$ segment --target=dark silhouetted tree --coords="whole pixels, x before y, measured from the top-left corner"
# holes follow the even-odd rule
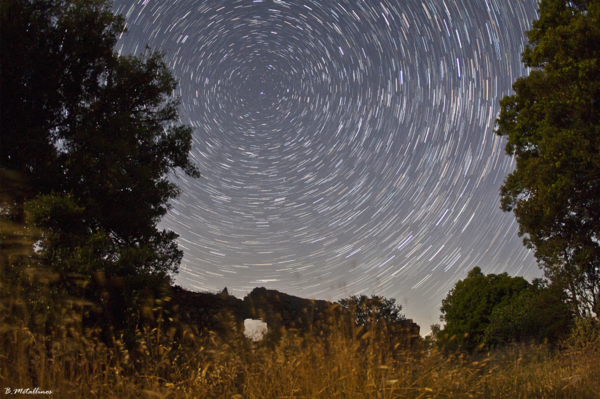
[[[393,324],[405,320],[405,316],[401,314],[402,306],[396,304],[395,298],[385,298],[381,296],[373,295],[370,298],[364,294],[357,296],[352,296],[348,298],[339,300],[338,303],[343,308],[351,312],[354,316],[355,323],[369,328],[372,324],[382,322]]]
[[[0,0],[0,50],[1,118],[0,167],[21,172],[32,185],[34,199],[28,206],[32,219],[47,232],[43,246],[54,263],[67,271],[89,272],[100,267],[109,277],[147,275],[168,278],[176,272],[183,253],[177,246],[175,233],[158,229],[156,225],[169,208],[168,201],[179,194],[179,189],[167,178],[170,172],[181,169],[188,175],[199,178],[199,172],[189,158],[192,129],[178,123],[178,100],[171,97],[177,84],[160,54],[149,50],[139,56],[119,56],[114,50],[115,43],[124,30],[124,19],[111,13],[110,4],[103,0]]]
[[[66,296],[82,297],[94,304],[89,315],[99,315],[89,323],[102,323],[106,335],[112,326],[121,329],[133,322],[137,300],[143,293],[169,283],[177,271],[183,255],[176,242],[177,235],[173,231],[159,230],[157,224],[169,208],[169,201],[179,195],[179,189],[169,178],[170,173],[180,170],[192,178],[201,175],[190,159],[192,129],[179,123],[178,113],[179,99],[172,97],[177,83],[163,60],[163,55],[148,49],[140,56],[119,56],[113,48],[124,29],[124,19],[112,13],[110,3],[104,0],[0,0],[0,168],[17,172],[27,180],[31,190],[15,198],[16,208],[24,210],[25,220],[41,230],[38,253],[52,272],[60,277],[51,287],[55,297]]]

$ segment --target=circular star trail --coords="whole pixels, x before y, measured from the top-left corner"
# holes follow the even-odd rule
[[[423,334],[437,321],[442,297],[477,264],[486,273],[506,272],[530,278],[541,275],[530,252],[522,246],[514,217],[499,210],[499,186],[514,167],[514,160],[504,155],[504,141],[492,133],[501,98],[508,93],[515,79],[528,73],[519,60],[532,20],[536,18],[537,1],[398,0],[292,1],[223,0],[135,1],[118,0],[113,9],[126,16],[128,33],[122,36],[116,48],[122,54],[140,54],[146,45],[161,50],[180,85],[174,94],[181,97],[181,121],[195,128],[191,155],[202,173],[202,179],[173,178],[183,191],[160,226],[176,231],[185,254],[176,282],[190,289],[215,291],[224,288],[241,297],[258,285],[303,297],[333,300],[362,293],[397,298],[407,316],[421,324]]]

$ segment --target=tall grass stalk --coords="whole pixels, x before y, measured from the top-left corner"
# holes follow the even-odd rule
[[[3,388],[38,388],[45,391],[52,390],[54,398],[186,398],[190,397],[219,398],[594,398],[600,391],[600,343],[597,337],[588,340],[582,337],[566,342],[560,350],[551,350],[544,346],[514,346],[475,356],[460,354],[449,355],[433,350],[396,349],[392,355],[372,337],[337,333],[335,328],[321,336],[289,331],[279,333],[277,340],[253,342],[234,330],[226,339],[210,332],[198,334],[176,332],[166,333],[157,328],[137,329],[135,349],[128,349],[121,338],[110,348],[93,337],[93,330],[78,334],[74,329],[50,336],[32,332],[24,325],[3,325],[0,331],[1,339],[0,376]]]

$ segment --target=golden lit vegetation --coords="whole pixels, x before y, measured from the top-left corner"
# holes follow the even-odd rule
[[[133,347],[128,349],[121,336],[109,347],[98,340],[93,330],[77,331],[76,308],[73,304],[64,306],[61,312],[69,328],[57,329],[51,336],[33,332],[24,325],[1,323],[0,374],[2,388],[37,387],[45,391],[52,390],[54,398],[140,398],[288,398],[468,398],[593,398],[600,390],[600,337],[596,328],[582,322],[558,351],[542,346],[514,346],[498,351],[469,356],[464,354],[444,355],[431,346],[422,345],[418,348],[389,350],[374,333],[360,334],[356,330],[351,336],[340,333],[333,321],[331,329],[319,335],[288,331],[255,343],[244,337],[233,321],[226,337],[212,333],[199,334],[190,328],[161,328],[160,305],[151,310],[160,326],[136,331]]]

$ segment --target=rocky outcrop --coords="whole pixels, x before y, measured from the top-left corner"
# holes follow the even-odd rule
[[[337,304],[328,301],[307,299],[298,297],[262,287],[256,288],[242,300],[228,294],[226,287],[221,293],[207,293],[193,292],[176,286],[172,288],[172,307],[177,314],[179,321],[194,327],[200,331],[207,330],[218,332],[225,329],[232,321],[239,328],[243,328],[244,319],[259,319],[267,323],[269,329],[280,329],[318,332],[331,327],[336,323],[341,325],[352,320],[350,313]],[[408,336],[419,336],[420,326],[408,319],[399,322],[394,329]]]
[[[246,314],[250,314],[252,318],[261,320],[267,323],[269,327],[284,327],[287,329],[295,329],[306,331],[333,321],[345,316],[349,316],[345,310],[338,305],[324,300],[316,300],[306,299],[286,294],[275,290],[270,290],[263,287],[256,288],[244,298],[244,303]]]
[[[243,326],[243,323],[246,318],[252,318],[245,312],[244,301],[228,294],[226,290],[218,294],[202,292],[196,292],[190,291],[175,285],[172,289],[172,309],[177,315],[178,321],[193,327],[199,331],[207,330],[217,332],[223,329],[225,324],[232,321],[238,326]]]

